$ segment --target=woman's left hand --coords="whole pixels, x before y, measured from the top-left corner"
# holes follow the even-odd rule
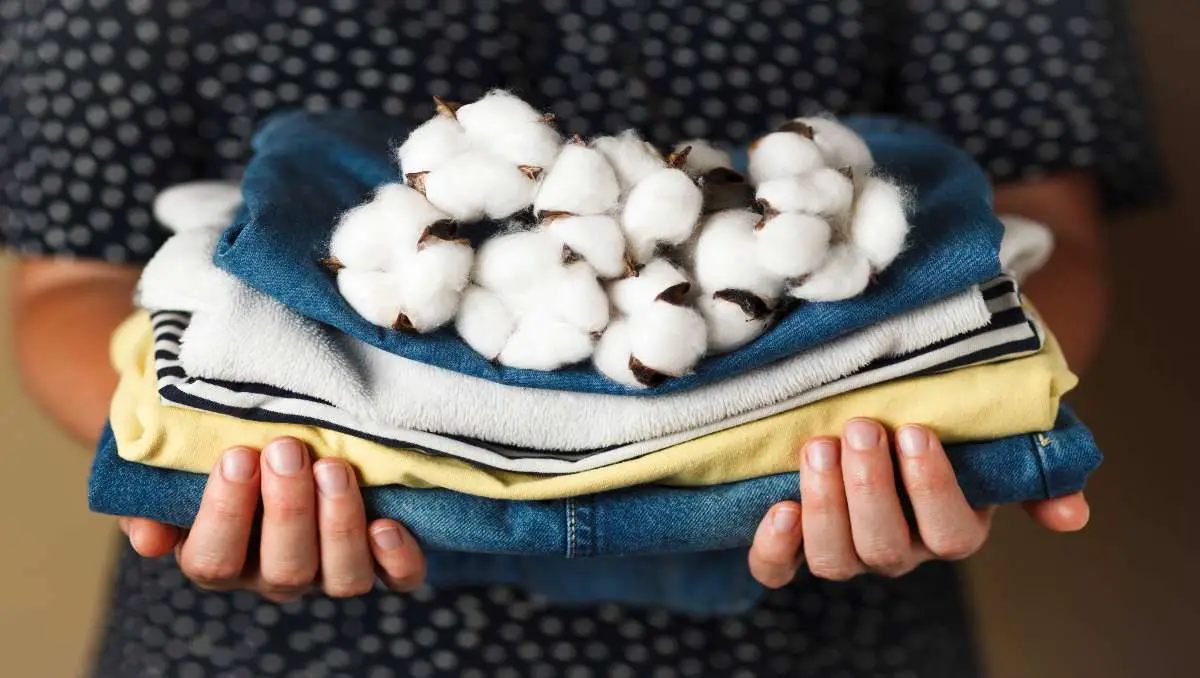
[[[845,424],[842,438],[826,437],[810,439],[802,449],[800,494],[804,505],[790,500],[774,505],[760,524],[748,557],[752,574],[763,585],[775,589],[790,582],[803,562],[816,577],[842,581],[867,572],[897,578],[924,562],[933,559],[960,560],[977,552],[987,540],[994,508],[975,510],[967,503],[938,437],[926,427],[908,425],[896,430],[898,474],[910,499],[917,529],[911,530],[902,509],[888,436],[884,428],[872,420],[856,419]],[[1068,532],[1084,528],[1090,511],[1082,493],[1024,505],[1033,519],[1050,530]]]

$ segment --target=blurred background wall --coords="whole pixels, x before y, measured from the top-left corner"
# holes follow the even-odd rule
[[[1064,537],[1040,533],[1016,509],[1001,513],[987,549],[969,567],[985,656],[994,678],[1112,678],[1194,676],[1200,590],[1200,446],[1191,426],[1200,423],[1200,359],[1197,355],[1197,256],[1200,251],[1200,191],[1189,182],[1200,175],[1200,46],[1194,27],[1200,24],[1200,3],[1195,0],[1139,0],[1133,8],[1148,68],[1148,82],[1158,110],[1159,133],[1175,192],[1170,205],[1116,220],[1111,229],[1115,298],[1112,326],[1102,358],[1072,400],[1104,447],[1108,458],[1088,490],[1093,504],[1092,525],[1082,534]],[[10,363],[0,361],[0,429],[5,435],[0,480],[0,675],[39,678],[79,676],[104,604],[115,538],[115,523],[86,512],[85,484],[89,454],[62,435],[23,398]],[[0,311],[7,317],[7,261],[1,262]],[[7,322],[1,320],[0,352],[10,356]]]

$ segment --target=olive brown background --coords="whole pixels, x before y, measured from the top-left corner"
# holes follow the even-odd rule
[[[1080,535],[1060,536],[1040,532],[1015,508],[1001,512],[988,547],[968,565],[984,656],[993,678],[1195,676],[1197,610],[1200,606],[1200,448],[1200,362],[1196,347],[1196,264],[1200,250],[1200,192],[1192,183],[1200,174],[1200,45],[1193,28],[1200,23],[1200,3],[1190,0],[1142,0],[1133,7],[1173,196],[1163,207],[1115,219],[1110,228],[1114,281],[1114,312],[1102,356],[1071,400],[1093,429],[1108,457],[1088,490],[1093,504],[1093,523]],[[87,513],[84,490],[90,453],[61,434],[22,394],[11,360],[0,362],[0,430],[4,448],[0,461],[0,674],[30,678],[78,676],[83,671],[105,603],[117,539],[114,520]],[[0,260],[3,276],[0,352],[11,356],[7,296],[8,260]]]

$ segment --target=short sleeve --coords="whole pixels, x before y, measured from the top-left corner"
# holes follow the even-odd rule
[[[116,0],[109,2],[30,2],[0,0],[0,230],[9,249],[19,254],[69,256],[121,262],[139,262],[148,259],[166,236],[152,220],[151,205],[156,192],[166,185],[205,174],[203,147],[198,143],[180,72],[188,68],[186,17],[189,3]]]
[[[901,113],[927,123],[949,136],[976,157],[997,183],[1084,168],[1098,173],[1109,208],[1126,208],[1161,199],[1164,186],[1127,9],[1120,0],[989,2],[985,0],[907,0],[907,10],[901,20],[898,82]]]

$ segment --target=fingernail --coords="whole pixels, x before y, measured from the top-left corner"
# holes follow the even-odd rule
[[[335,498],[344,494],[349,486],[349,479],[347,470],[340,464],[336,462],[318,463],[314,469],[317,484],[320,491],[325,497]]]
[[[830,440],[820,439],[822,440],[815,440],[809,443],[806,450],[806,456],[809,466],[815,470],[822,472],[832,470],[838,463],[838,450],[836,445]]]
[[[772,528],[775,533],[780,534],[788,534],[792,532],[798,524],[799,518],[799,512],[794,506],[786,505],[776,509],[772,517]]]
[[[277,474],[283,476],[291,476],[299,472],[303,466],[304,452],[299,442],[288,437],[271,442],[266,449],[267,460],[272,470]]]
[[[379,529],[371,533],[371,537],[374,543],[380,548],[384,550],[394,550],[400,547],[403,542],[403,537],[401,531],[395,527],[388,526]]]
[[[851,420],[845,427],[844,435],[847,443],[850,448],[858,450],[872,450],[878,447],[881,435],[879,425],[869,420]]]
[[[926,452],[929,446],[928,435],[924,429],[914,426],[904,426],[897,433],[897,440],[901,453],[908,457],[916,457]]]
[[[253,477],[257,464],[251,451],[244,448],[235,448],[225,452],[222,458],[221,467],[222,476],[227,480],[235,482],[246,482]]]

